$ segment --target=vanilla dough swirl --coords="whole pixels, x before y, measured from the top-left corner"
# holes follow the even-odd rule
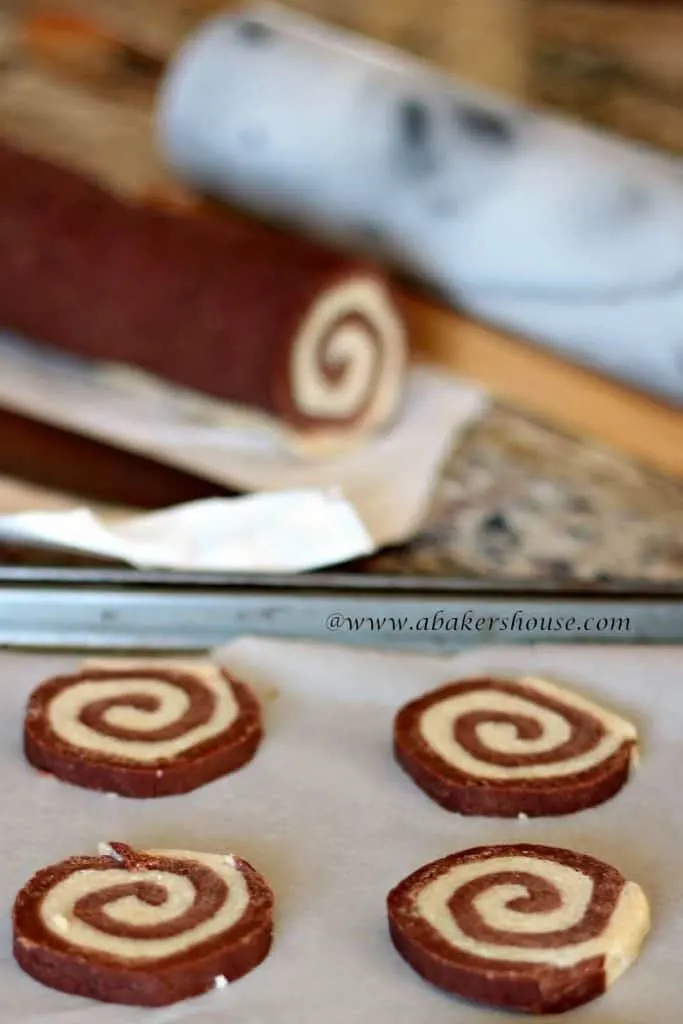
[[[593,768],[613,755],[624,742],[635,742],[636,730],[630,723],[544,680],[524,677],[520,682],[488,680],[457,684],[423,712],[420,722],[420,732],[425,742],[446,762],[462,772],[483,778],[509,780],[566,776]]]
[[[234,857],[176,851],[140,853],[122,844],[112,844],[109,865],[84,866],[70,871],[53,883],[44,896],[40,909],[41,922],[54,935],[86,952],[96,952],[136,961],[159,960],[185,951],[234,928],[250,904],[247,883]]]
[[[354,424],[366,430],[386,422],[393,413],[405,372],[406,352],[405,329],[382,282],[366,276],[358,276],[332,286],[319,296],[302,322],[293,342],[289,363],[289,385],[293,414],[304,422],[314,423],[322,430],[336,423]]]
[[[201,665],[193,667],[156,669],[149,666],[129,669],[94,668],[66,682],[54,693],[46,709],[47,719],[54,734],[72,747],[144,763],[177,756],[225,731],[237,719],[238,707],[230,682],[218,667]]]

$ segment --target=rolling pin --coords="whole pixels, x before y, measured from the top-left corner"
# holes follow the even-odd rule
[[[180,46],[161,81],[157,110],[158,142],[169,166],[191,187],[339,245],[376,256],[427,285],[450,304],[486,322],[532,340],[576,362],[660,396],[677,406],[683,405],[683,168],[672,159],[593,131],[522,108],[435,71],[410,56],[272,5],[259,6],[209,19]]]

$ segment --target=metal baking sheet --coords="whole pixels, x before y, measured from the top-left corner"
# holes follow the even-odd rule
[[[461,650],[482,644],[572,643],[637,644],[675,643],[683,640],[683,587],[575,584],[558,589],[555,583],[518,584],[411,577],[387,577],[324,573],[289,577],[146,573],[117,570],[38,569],[17,568],[0,570],[0,645],[55,649],[155,650],[204,650],[237,636],[250,635],[331,641],[350,645],[440,653]]]

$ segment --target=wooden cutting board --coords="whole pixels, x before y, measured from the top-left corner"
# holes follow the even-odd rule
[[[457,316],[448,310],[414,295],[406,295],[405,306],[416,351],[466,377],[471,377],[486,385],[493,394],[572,434],[606,443],[641,461],[683,479],[683,412],[620,384],[568,362],[527,342]]]

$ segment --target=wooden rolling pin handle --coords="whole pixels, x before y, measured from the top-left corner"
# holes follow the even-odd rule
[[[106,30],[95,21],[87,18],[61,14],[38,14],[27,17],[22,23],[19,32],[19,46],[24,56],[35,63],[46,64],[56,73],[107,85],[113,81],[130,80],[154,89],[164,70],[165,60]]]

